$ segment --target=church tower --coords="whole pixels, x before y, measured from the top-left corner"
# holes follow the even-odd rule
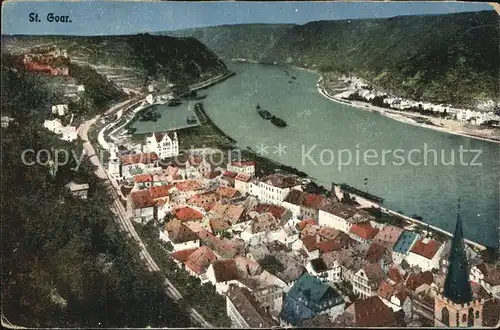
[[[459,201],[456,225],[454,235],[452,239],[450,252],[448,260],[448,270],[442,292],[437,294],[435,300],[435,326],[456,327],[475,327],[482,326],[482,314],[484,301],[480,299],[474,301],[471,286],[469,280],[469,267],[467,257],[465,251],[465,245],[463,237],[462,223],[460,216],[460,201]]]

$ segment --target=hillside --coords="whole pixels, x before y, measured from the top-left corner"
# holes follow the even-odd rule
[[[272,25],[267,29],[260,26],[227,26],[195,29],[176,35],[193,35],[224,58],[244,57],[250,60],[286,63],[314,68],[324,72],[352,73],[370,81],[375,85],[411,98],[461,105],[474,105],[477,100],[498,99],[499,47],[499,28],[498,15],[493,11],[439,15],[409,16],[380,19],[325,21],[312,22],[299,26],[287,26]],[[267,46],[261,46],[269,40],[274,41]],[[248,42],[240,41],[242,34]]]
[[[88,64],[120,86],[135,87],[142,86],[148,77],[161,81],[166,81],[174,83],[196,83],[221,74],[228,72],[226,66],[211,50],[194,38],[177,38],[166,36],[157,36],[145,34],[117,36],[93,36],[89,37],[69,36],[2,36],[2,50],[14,54],[26,52],[34,47],[52,45],[66,49],[72,62],[83,65]]]
[[[210,44],[210,49],[223,58],[229,58],[233,59],[240,58],[247,58],[250,53],[255,58],[260,58],[259,55],[265,56],[287,32],[291,28],[295,26],[291,24],[274,25],[272,24],[243,24],[239,25],[228,25],[204,28],[195,28],[166,32],[168,35],[181,37],[186,36],[191,36],[206,44]]]

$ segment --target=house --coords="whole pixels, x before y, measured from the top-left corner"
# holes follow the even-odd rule
[[[286,296],[283,308],[280,314],[281,326],[295,326],[299,323],[312,318],[320,314],[328,314],[332,319],[343,313],[345,302],[341,295],[332,287],[322,282],[318,279],[308,274],[303,274],[290,289]]]
[[[59,119],[56,119],[52,120],[45,120],[44,123],[44,127],[46,128],[57,135],[59,135],[61,140],[68,141],[70,142],[77,139],[78,137],[78,133],[76,128],[77,127],[68,125],[69,126],[63,126],[61,120]]]
[[[359,242],[369,244],[374,238],[379,231],[379,229],[377,228],[372,227],[372,226],[369,222],[365,222],[363,223],[358,223],[354,224],[350,227],[349,232],[350,237]]]
[[[358,294],[362,298],[367,298],[372,296],[376,294],[381,282],[386,276],[378,263],[366,265],[355,274],[351,281],[353,285],[354,292]]]
[[[393,327],[397,326],[393,311],[387,306],[386,306],[378,296],[374,296],[355,301],[345,311],[345,317],[353,323],[349,325],[357,327],[367,327],[371,328],[384,327]]]
[[[442,244],[434,240],[428,238],[424,238],[416,241],[406,259],[407,262],[412,266],[419,266],[422,271],[430,270],[434,269],[439,270],[439,263],[441,254],[444,248],[444,244]]]
[[[7,116],[1,116],[1,127],[3,128],[7,128],[9,126],[10,122],[14,121],[15,119],[11,117]]]
[[[410,293],[414,293],[419,287],[423,285],[427,285],[430,286],[434,281],[434,277],[431,271],[423,271],[425,272],[420,272],[416,273],[416,272],[409,273],[407,277],[404,282],[404,284],[406,288]]]
[[[242,173],[247,174],[251,176],[255,175],[255,162],[251,161],[244,161],[240,162],[233,162],[228,164],[227,166],[227,170],[236,173]]]
[[[68,104],[59,104],[57,105],[53,105],[52,108],[52,113],[55,114],[59,116],[63,116],[67,114],[68,114],[69,110]]]
[[[301,184],[295,177],[278,173],[267,176],[259,182],[258,186],[255,192],[260,201],[264,203],[276,204],[280,204],[284,201],[291,189],[301,190]]]
[[[226,303],[227,315],[231,320],[233,328],[270,328],[276,326],[277,322],[273,320],[268,311],[266,311],[248,289],[239,287],[235,285],[231,285],[227,292],[226,299]]]
[[[293,252],[287,252],[282,250],[280,251],[274,251],[269,254],[273,256],[284,266],[283,270],[274,275],[286,284],[285,292],[291,287],[299,279],[301,275],[307,271],[303,265],[303,261],[300,256]]]
[[[169,157],[173,157],[179,155],[179,144],[176,132],[172,131],[170,132],[158,133],[154,133],[150,136],[146,137],[146,141],[143,147],[143,153],[156,153],[160,159],[164,159]]]
[[[486,263],[483,262],[471,268],[471,279],[482,286],[488,293],[494,296],[498,296],[500,292],[500,270]]]
[[[170,253],[170,256],[179,267],[185,269],[185,264],[190,256],[196,251],[200,248],[192,248],[188,249],[180,250]]]
[[[325,206],[328,202],[326,198],[320,195],[303,192],[300,190],[292,189],[287,196],[282,204],[285,207],[291,210],[294,216],[304,219],[309,218],[313,219],[317,221],[319,217],[319,211],[321,207]]]
[[[191,275],[199,278],[203,283],[207,283],[211,280],[205,275],[208,268],[217,258],[215,254],[208,246],[202,245],[192,253],[188,257],[184,264],[186,269]]]
[[[341,270],[340,266],[337,261],[333,257],[335,252],[329,252],[329,254],[324,254],[322,257],[310,260],[306,266],[307,272],[312,275],[319,279],[323,282],[336,282],[340,281],[340,276]]]
[[[306,196],[301,200],[300,205],[300,215],[304,218],[310,218],[318,220],[319,216],[319,211],[321,207],[325,206],[328,202],[326,198],[320,195],[314,194],[306,193]]]
[[[79,198],[83,199],[87,199],[88,189],[89,191],[89,185],[86,183],[79,184],[73,181],[72,181],[64,186],[70,191],[73,196]]]
[[[271,213],[264,213],[260,214],[252,220],[251,225],[251,232],[254,234],[262,232],[268,232],[273,230],[277,230],[279,227],[279,223],[274,217]]]
[[[217,189],[216,193],[219,195],[220,199],[230,200],[236,198],[240,197],[241,195],[237,189],[230,187],[229,187],[222,186]]]
[[[180,220],[176,219],[171,219],[165,226],[165,231],[170,242],[172,243],[174,252],[175,251],[196,248],[200,247],[200,240],[197,234],[183,224]]]
[[[237,285],[237,281],[240,277],[240,276],[236,262],[234,259],[219,260],[214,261],[209,267],[207,271],[207,276],[210,281],[216,288],[216,292],[220,294],[225,294],[228,290],[230,285],[233,284]]]
[[[391,249],[387,247],[374,242],[370,246],[365,255],[365,259],[370,263],[378,263],[384,271],[384,272],[388,272],[389,266],[393,262],[392,257]]]
[[[364,257],[368,246],[356,242],[356,244],[351,245],[344,249],[339,250],[331,255],[331,258],[334,258],[340,267],[340,275],[342,280],[349,281],[353,281],[355,274],[367,264],[367,262]],[[329,255],[331,253],[326,253],[322,256],[326,263],[331,263]]]
[[[138,174],[140,175],[136,175],[133,177],[134,185],[138,187],[138,188],[151,187],[153,184],[153,176],[150,174]]]
[[[263,270],[260,274],[255,276],[245,277],[239,279],[240,286],[247,288],[259,302],[263,308],[267,310],[274,318],[277,318],[283,306],[283,298],[284,294],[283,290],[286,286],[286,284],[278,278],[267,271]]]
[[[255,246],[249,246],[247,256],[251,259],[258,262],[265,258],[270,252],[268,248],[263,244]]]
[[[404,308],[407,312],[411,311],[411,303],[408,295],[405,288],[402,283],[395,285],[391,284],[386,281],[382,281],[378,290],[377,294],[387,306],[391,308],[395,312],[400,310]]]
[[[393,259],[395,263],[400,264],[409,255],[410,251],[415,243],[419,239],[419,235],[413,232],[408,231],[404,231],[400,236],[396,243],[393,247]]]
[[[193,195],[187,200],[187,203],[201,207],[205,208],[206,207],[214,204],[220,200],[220,196],[218,193],[211,191]]]
[[[290,220],[291,216],[291,215],[290,211],[285,208],[281,206],[275,205],[274,204],[258,203],[253,210],[254,211],[259,214],[268,213],[269,213],[279,222],[280,226],[284,225]]]
[[[226,185],[230,187],[234,187],[235,185],[235,179],[238,174],[239,173],[229,171],[225,171],[222,175],[222,180]]]
[[[349,233],[350,228],[355,221],[354,215],[360,211],[354,207],[345,204],[339,203],[335,203],[331,204],[327,204],[320,208],[318,215],[318,222],[320,226],[324,226],[333,228],[341,231],[345,233]]]
[[[131,201],[133,212],[134,220],[139,222],[146,223],[154,219],[157,215],[157,203],[150,195],[148,190],[138,190],[140,191],[133,192],[128,196]]]
[[[206,230],[201,230],[197,234],[203,244],[206,245],[212,249],[219,259],[229,259],[233,258],[240,253],[240,246],[234,242],[227,240],[223,240],[217,237]]]
[[[204,215],[200,212],[196,210],[191,207],[185,206],[187,207],[183,207],[175,209],[174,214],[176,219],[180,220],[181,222],[194,221],[198,221],[203,219]]]
[[[373,242],[391,249],[397,242],[400,236],[403,234],[404,230],[402,228],[390,225],[384,225],[379,231],[376,235],[373,240]]]
[[[320,254],[318,245],[319,241],[319,237],[315,235],[310,235],[312,236],[305,236],[301,238],[305,252],[307,255],[308,260],[312,260],[318,258]]]
[[[252,179],[252,175],[244,173],[239,173],[235,176],[234,181],[234,188],[238,190],[242,196],[249,194],[250,180]]]
[[[137,174],[144,172],[151,172],[155,170],[159,170],[158,166],[159,156],[155,153],[144,153],[140,154],[127,155],[122,156],[120,160],[121,166],[120,176],[127,179]]]

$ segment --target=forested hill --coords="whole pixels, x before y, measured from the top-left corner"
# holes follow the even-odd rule
[[[478,100],[490,99],[498,100],[499,54],[499,25],[498,14],[494,11],[483,11],[440,15],[404,16],[382,19],[322,21],[311,22],[304,25],[271,25],[268,29],[251,25],[214,27],[174,32],[178,35],[192,35],[225,58],[244,57],[251,60],[267,62],[277,62],[310,67],[325,71],[349,72],[370,80],[373,84],[412,98],[448,103],[473,105]],[[244,42],[238,42],[242,35]]]
[[[136,35],[114,36],[91,36],[87,37],[75,36],[2,36],[2,50],[14,54],[28,51],[34,47],[52,45],[66,49],[71,60],[96,65],[104,70],[112,68],[120,68],[125,73],[130,70],[140,78],[152,77],[156,79],[165,79],[174,83],[196,83],[221,74],[228,73],[227,67],[210,49],[194,38],[178,38],[166,36],[158,36],[147,34],[140,34]]]
[[[170,327],[179,328],[191,326],[189,316],[183,307],[166,297],[162,273],[149,273],[139,255],[139,248],[120,233],[109,206],[111,201],[105,186],[93,173],[94,167],[86,157],[77,169],[77,162],[82,152],[82,141],[66,142],[42,126],[39,115],[50,96],[49,89],[36,77],[17,69],[2,57],[1,73],[2,81],[2,111],[7,106],[15,119],[7,128],[1,127],[1,159],[2,167],[0,199],[2,207],[2,314],[13,324],[30,328],[121,328]],[[65,165],[60,164],[56,176],[49,174],[47,163],[47,151],[52,159],[59,150],[77,156]],[[63,186],[72,180],[88,183],[90,187],[88,199],[84,200],[72,197]],[[26,150],[33,150],[27,154],[24,163],[22,156]]]

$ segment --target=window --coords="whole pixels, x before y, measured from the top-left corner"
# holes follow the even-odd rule
[[[474,324],[474,311],[472,307],[470,307],[468,311],[468,327],[472,327]],[[477,313],[476,314],[477,316]]]
[[[476,311],[475,316],[476,320],[477,319],[481,316],[480,315],[479,311]]]
[[[466,322],[467,320],[467,315],[465,314],[463,314],[462,318],[462,322]]]
[[[445,306],[442,310],[441,315],[442,313],[441,321],[444,325],[449,326],[449,312],[447,308]]]

